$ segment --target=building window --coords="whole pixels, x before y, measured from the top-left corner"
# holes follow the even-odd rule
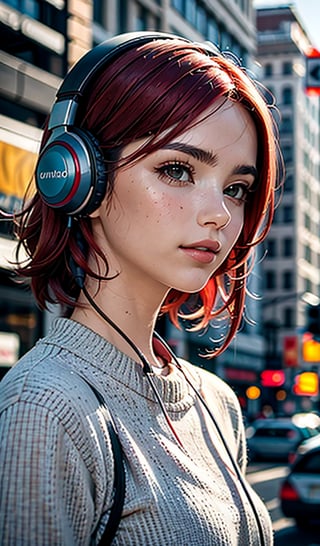
[[[285,271],[283,274],[283,289],[286,290],[292,290],[293,288],[293,275],[292,271]]]
[[[311,230],[311,220],[310,216],[306,213],[304,215],[304,224],[305,228],[309,230],[310,232]]]
[[[283,243],[283,255],[286,257],[291,257],[293,254],[293,240],[290,238],[284,238]]]
[[[285,186],[284,188],[286,192],[292,192],[294,189],[294,179],[292,174],[288,174],[286,177],[285,182]]]
[[[220,43],[219,32],[219,28],[217,22],[212,18],[211,17],[208,21],[207,34],[208,39],[215,44],[219,44]]]
[[[293,206],[289,205],[287,205],[283,207],[283,223],[288,223],[293,222],[294,218],[293,210]]]
[[[292,63],[291,61],[287,61],[283,63],[282,67],[282,71],[283,75],[291,75],[292,73]]]
[[[221,37],[220,42],[221,40],[221,46],[222,50],[231,49],[232,49],[232,39],[230,34],[226,30],[222,30],[221,33]]]
[[[276,252],[276,240],[274,239],[268,238],[266,241],[265,246],[266,244],[267,257],[270,258],[275,257],[277,253]]]
[[[39,2],[36,0],[10,0],[12,1],[7,1],[6,3],[18,10],[22,13],[31,17],[35,19],[39,20]]]
[[[126,31],[128,27],[128,19],[127,15],[128,11],[127,0],[118,0],[117,5],[117,30],[120,34]]]
[[[266,289],[275,289],[276,287],[276,276],[274,271],[266,271],[265,281],[265,285]]]
[[[104,23],[104,6],[102,0],[95,0],[97,1],[93,2],[93,18],[94,22],[99,23],[97,24],[103,25]]]
[[[172,0],[172,5],[175,9],[181,13],[184,13],[184,0]]]
[[[269,77],[273,75],[273,65],[270,63],[266,63],[264,69],[264,73],[265,77]]]
[[[291,145],[283,145],[282,148],[282,152],[284,161],[287,163],[289,163],[293,161],[293,150]]]
[[[135,30],[139,31],[143,31],[147,29],[147,10],[142,6],[138,4],[136,7],[136,15],[135,26]]]
[[[292,132],[293,128],[292,117],[290,116],[283,116],[281,123],[280,128],[281,133],[288,133]]]
[[[282,94],[282,103],[285,105],[291,105],[292,103],[292,89],[291,87],[287,87],[283,89]]]
[[[207,35],[207,13],[203,6],[201,4],[197,4],[196,11],[196,27],[199,32],[205,36]]]
[[[283,313],[283,324],[286,328],[290,328],[295,327],[294,312],[294,310],[295,309],[287,307],[289,308],[284,308]]]
[[[185,14],[186,16],[187,21],[191,23],[193,25],[195,25],[196,19],[196,1],[194,0],[186,0]]]
[[[312,252],[310,247],[309,246],[305,246],[304,249],[304,257],[307,262],[310,263],[312,262]]]

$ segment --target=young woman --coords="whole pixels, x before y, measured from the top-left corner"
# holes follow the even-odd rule
[[[272,117],[255,83],[230,56],[223,55],[209,45],[191,43],[182,38],[154,33],[120,35],[89,52],[68,74],[59,91],[44,134],[36,174],[37,191],[17,220],[20,243],[26,250],[30,259],[18,267],[18,274],[30,278],[34,294],[42,309],[50,302],[60,303],[64,316],[55,320],[51,330],[5,377],[1,385],[0,419],[1,441],[0,543],[7,545],[98,545],[106,527],[113,503],[114,457],[107,421],[112,418],[122,447],[125,472],[125,500],[113,545],[270,546],[273,538],[267,509],[245,481],[246,450],[241,412],[235,395],[221,379],[174,356],[154,332],[158,313],[168,313],[177,326],[181,322],[196,330],[206,327],[214,317],[229,313],[229,328],[220,347],[209,347],[213,356],[225,349],[237,331],[243,311],[249,258],[255,245],[264,239],[271,224],[277,173],[277,153]]]

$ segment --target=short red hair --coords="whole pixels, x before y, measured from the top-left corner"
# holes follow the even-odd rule
[[[184,310],[184,317],[191,320],[193,330],[205,327],[213,317],[226,309],[230,316],[230,328],[218,352],[226,348],[239,327],[244,307],[248,261],[253,247],[264,239],[269,230],[273,216],[275,187],[278,179],[279,154],[277,148],[272,114],[256,84],[241,67],[226,55],[210,56],[200,46],[177,39],[167,40],[160,39],[128,51],[109,64],[90,87],[77,121],[80,127],[89,131],[98,141],[106,162],[108,183],[105,193],[110,199],[122,149],[133,140],[151,137],[127,162],[134,161],[158,149],[195,124],[195,120],[222,96],[240,103],[251,115],[258,135],[257,190],[249,193],[245,207],[244,226],[236,244],[225,261],[197,296],[171,289],[162,308],[162,312],[168,312],[172,321],[178,326],[180,313]],[[79,217],[68,230],[68,215],[47,207],[37,192],[23,212],[18,224],[18,237],[31,259],[17,268],[18,274],[31,278],[31,286],[38,304],[44,308],[48,302],[56,302],[69,307],[76,307],[79,289],[70,270],[70,257],[82,268],[86,275],[98,277],[89,267],[85,256],[77,242],[77,233],[81,235],[91,253],[98,255],[103,259],[106,267],[104,278],[108,275],[108,262],[92,236],[90,217]],[[224,296],[217,309],[217,291]],[[42,148],[50,135],[45,129],[42,144]]]

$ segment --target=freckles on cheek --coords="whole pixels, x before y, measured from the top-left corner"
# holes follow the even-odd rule
[[[167,194],[163,194],[159,202],[158,207],[163,213],[167,218],[176,218],[178,212],[184,210],[184,206],[182,205],[180,200],[170,198]]]
[[[165,220],[167,222],[172,220],[170,219],[176,218],[177,210],[184,208],[178,204],[167,196],[165,193],[160,193],[149,187],[145,187],[147,198],[141,206],[140,210],[143,214],[146,219],[151,217],[155,223],[160,223]]]

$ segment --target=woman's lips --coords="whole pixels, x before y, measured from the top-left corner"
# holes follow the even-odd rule
[[[206,264],[212,263],[215,259],[217,252],[219,252],[221,248],[221,243],[218,241],[204,240],[206,241],[200,241],[192,244],[184,246],[180,246],[181,250],[188,256],[198,262]]]

